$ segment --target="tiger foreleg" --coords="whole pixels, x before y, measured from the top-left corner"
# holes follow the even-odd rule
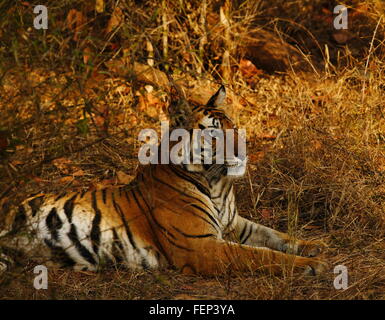
[[[314,241],[298,240],[291,237],[289,235],[250,221],[242,217],[238,216],[237,224],[235,230],[237,240],[242,244],[244,244],[256,247],[266,247],[287,253],[312,257],[318,255],[326,245],[321,241]]]

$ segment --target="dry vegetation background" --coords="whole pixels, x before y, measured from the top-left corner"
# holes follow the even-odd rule
[[[324,256],[330,263],[331,269],[327,274],[316,277],[227,274],[222,277],[185,276],[171,270],[148,273],[114,269],[98,273],[76,272],[67,269],[49,270],[49,289],[37,291],[32,287],[34,261],[21,256],[22,263],[0,277],[0,299],[385,299],[385,185],[384,181],[385,167],[385,5],[382,0],[342,1],[349,9],[349,30],[334,30],[333,25],[333,7],[341,2],[327,0],[291,1],[236,0],[90,1],[59,0],[47,1],[23,1],[5,0],[0,2],[0,197],[3,203],[18,203],[30,193],[90,188],[126,183],[131,180],[137,166],[138,133],[141,128],[159,128],[159,120],[166,117],[162,110],[167,104],[165,72],[171,73],[193,100],[204,102],[222,83],[226,84],[233,117],[238,126],[247,129],[249,166],[246,176],[237,183],[238,208],[241,214],[253,220],[306,239],[324,239],[329,247]],[[337,291],[333,286],[333,266],[344,264],[349,270],[349,289]],[[33,6],[46,3],[48,10],[48,30],[34,30]]]

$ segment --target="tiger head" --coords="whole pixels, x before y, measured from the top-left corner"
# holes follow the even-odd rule
[[[183,167],[190,172],[199,172],[205,175],[212,176],[226,176],[230,178],[236,178],[244,175],[246,167],[247,161],[245,146],[245,138],[226,114],[226,105],[224,104],[226,97],[226,91],[223,85],[218,90],[208,101],[205,105],[195,104],[191,104],[184,98],[177,101],[172,101],[169,110],[172,129],[183,128],[189,132],[188,150],[189,148],[188,156],[184,156],[187,161],[182,162]]]

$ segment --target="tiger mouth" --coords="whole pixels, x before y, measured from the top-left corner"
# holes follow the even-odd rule
[[[233,168],[237,167],[241,165],[240,163],[236,163],[232,164],[226,164],[226,167],[229,168]]]
[[[235,159],[226,160],[225,163],[226,167],[229,168],[234,168],[242,166],[246,163],[247,159],[247,158],[243,160],[239,158],[235,158]]]

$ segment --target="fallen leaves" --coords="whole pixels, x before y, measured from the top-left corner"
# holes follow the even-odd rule
[[[347,43],[347,42],[353,38],[353,36],[349,31],[345,30],[339,30],[334,32],[333,31],[332,37],[338,44],[343,45]]]
[[[311,143],[312,149],[315,150],[320,150],[322,147],[322,142],[319,140],[312,140]]]
[[[122,10],[118,5],[114,10],[109,20],[105,31],[107,34],[110,33],[117,28],[123,23],[124,19],[124,15]]]
[[[139,111],[144,112],[151,117],[156,118],[160,115],[165,104],[165,103],[161,98],[160,93],[154,93],[153,89],[147,89],[147,87],[151,87],[152,88],[151,86],[146,86],[146,92],[142,93],[138,91],[137,94],[139,102],[138,107]]]
[[[263,74],[263,71],[259,69],[249,60],[245,59],[241,59],[239,63],[239,70],[241,73],[247,84],[251,85],[255,85],[255,84],[258,80],[260,75]]]
[[[69,174],[70,171],[73,165],[73,164],[71,160],[66,158],[57,158],[52,161],[53,165],[60,171],[65,174]]]
[[[117,181],[120,184],[129,184],[135,177],[136,176],[126,174],[126,173],[122,171],[119,171],[116,173]]]
[[[61,184],[68,184],[72,183],[75,179],[73,176],[65,176],[61,178],[56,180],[55,182]]]
[[[63,173],[65,175],[55,180],[55,183],[62,184],[70,184],[77,185],[81,184],[75,179],[78,177],[83,177],[85,174],[85,172],[75,164],[74,164],[72,160],[68,159],[69,158],[61,157],[63,158],[58,158],[53,160],[52,163],[59,171],[62,175]],[[35,182],[44,183],[48,181],[36,179],[38,178],[37,177],[34,177]]]
[[[95,10],[97,13],[101,13],[104,12],[104,6],[105,8],[104,0],[96,0],[95,3]]]
[[[134,175],[130,175],[122,171],[117,171],[114,177],[97,181],[99,180],[92,181],[89,186],[90,191],[91,190],[99,190],[103,189],[107,187],[116,187],[129,184],[135,177]]]
[[[263,151],[258,151],[260,152],[249,153],[248,156],[248,161],[251,163],[257,163],[261,161],[262,161],[265,156],[265,152]]]
[[[80,37],[80,33],[84,30],[87,20],[84,14],[81,12],[75,9],[71,9],[68,14],[66,20],[66,24],[69,30],[73,32],[73,40],[78,41]]]

